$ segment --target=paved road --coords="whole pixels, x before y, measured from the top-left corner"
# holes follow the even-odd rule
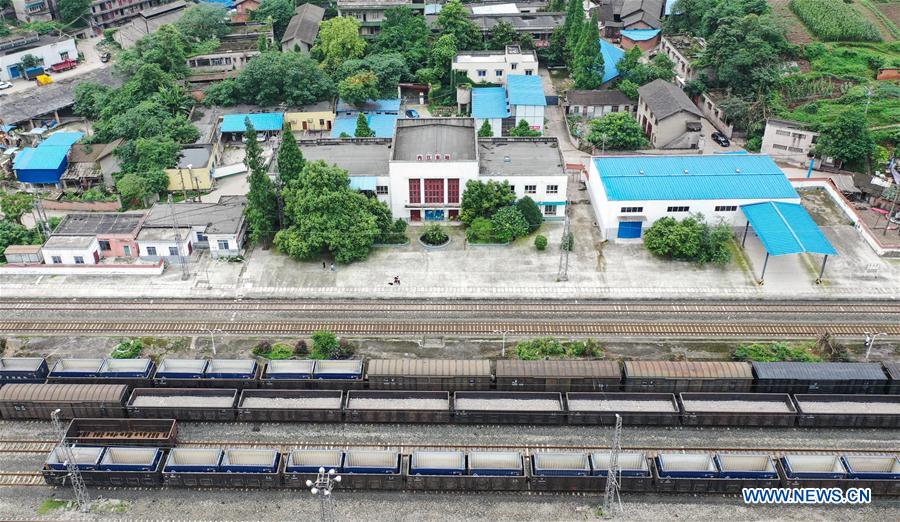
[[[97,50],[96,45],[103,37],[100,36],[84,40],[76,40],[76,46],[79,52],[84,55],[84,61],[79,64],[76,68],[68,71],[57,73],[51,73],[51,77],[56,81],[79,76],[94,70],[106,67],[111,66],[111,63],[102,63]],[[11,94],[24,91],[35,88],[38,88],[34,81],[20,79],[12,81],[13,87],[2,91],[5,94]],[[48,67],[53,64],[46,64]]]

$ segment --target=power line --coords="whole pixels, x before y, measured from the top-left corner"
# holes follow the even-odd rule
[[[85,484],[79,470],[72,448],[65,439],[65,430],[63,427],[59,415],[61,410],[57,409],[51,413],[51,418],[54,428],[60,439],[58,450],[62,450],[68,477],[71,482],[75,496],[75,500],[81,512],[87,512],[90,507],[90,501]]]

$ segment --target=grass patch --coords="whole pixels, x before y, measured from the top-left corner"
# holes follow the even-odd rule
[[[782,342],[777,342],[768,344],[758,343],[739,346],[733,353],[733,358],[740,361],[759,362],[821,362],[822,358],[812,353],[809,344],[797,345],[793,345]]]
[[[533,360],[579,358],[589,357],[594,358],[603,358],[605,354],[601,346],[593,339],[564,343],[555,338],[549,337],[543,337],[520,342],[516,346],[516,357],[521,360]]]
[[[70,501],[54,499],[46,499],[37,510],[37,515],[45,515],[51,512],[56,510],[67,509],[70,507]]]
[[[285,343],[277,343],[273,344],[263,341],[253,348],[252,353],[257,356],[272,360],[283,360],[290,359],[294,354],[294,348]]]
[[[131,339],[119,343],[111,353],[110,357],[114,359],[130,359],[137,358],[141,353],[143,347],[140,339]]]

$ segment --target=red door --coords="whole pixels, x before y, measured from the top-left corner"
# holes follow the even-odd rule
[[[192,251],[192,244],[190,241],[187,246],[188,248],[188,255],[191,255]]]
[[[413,221],[417,221],[415,222],[421,221],[421,210],[411,210],[410,213],[410,220]]]
[[[308,129],[308,125],[307,121],[303,121],[302,124],[302,129],[303,131],[307,131]]]
[[[458,220],[459,212],[459,210],[453,209],[449,209],[448,214],[449,220],[454,221]]]
[[[94,251],[93,254],[93,256],[95,264],[99,264],[100,260],[100,255],[98,251]]]

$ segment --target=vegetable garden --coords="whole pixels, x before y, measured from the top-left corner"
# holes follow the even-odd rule
[[[874,25],[864,18],[851,6],[840,0],[790,0],[789,7],[817,37],[827,41],[881,41],[881,37]]]

